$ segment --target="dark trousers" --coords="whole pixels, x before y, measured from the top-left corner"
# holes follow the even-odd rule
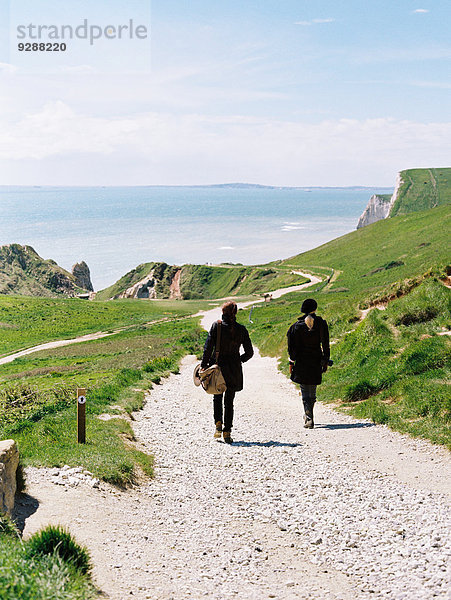
[[[230,432],[232,428],[234,411],[233,404],[235,395],[235,391],[231,391],[227,389],[224,394],[213,395],[214,415],[214,419],[215,423],[219,421],[224,423],[223,430]],[[224,403],[224,421],[223,418],[223,401]]]
[[[301,392],[305,415],[308,419],[313,421],[313,410],[314,404],[316,400],[316,391],[317,385],[309,384],[300,384]]]

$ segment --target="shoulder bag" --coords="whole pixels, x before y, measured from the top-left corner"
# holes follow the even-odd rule
[[[220,367],[217,363],[219,358],[221,333],[221,321],[218,320],[216,345],[215,352],[215,364],[201,371],[201,364],[197,365],[194,371],[194,384],[202,386],[206,393],[214,395],[217,394],[222,394],[226,389],[226,384]]]

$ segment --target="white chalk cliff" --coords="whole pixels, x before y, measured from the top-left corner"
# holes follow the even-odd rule
[[[375,194],[371,197],[365,210],[360,217],[357,225],[357,229],[389,217],[392,208],[397,199],[400,187],[402,183],[401,174],[398,173],[395,189],[391,197],[387,195],[381,195]]]

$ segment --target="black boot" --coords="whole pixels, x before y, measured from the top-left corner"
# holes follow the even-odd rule
[[[313,411],[314,401],[308,400],[303,400],[305,414],[304,417],[304,428],[312,429],[314,428],[314,424]]]

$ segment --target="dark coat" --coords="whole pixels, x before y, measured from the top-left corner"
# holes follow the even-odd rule
[[[218,363],[221,368],[228,390],[233,391],[239,391],[243,389],[243,377],[242,364],[250,359],[253,355],[253,347],[246,327],[236,322],[233,323],[222,320],[221,327],[220,347]],[[217,321],[212,325],[205,344],[202,362],[202,369],[215,363],[215,354],[218,325]],[[244,350],[244,354],[240,355],[240,348],[242,344]]]
[[[291,375],[291,379],[297,383],[316,385],[320,384],[322,380],[322,373],[327,367],[327,363],[330,357],[329,336],[328,327],[326,321],[317,315],[312,315],[315,320],[311,331],[305,323],[305,319],[306,315],[302,315],[298,321],[291,326],[287,333],[288,343],[288,351],[290,359],[294,364]]]

